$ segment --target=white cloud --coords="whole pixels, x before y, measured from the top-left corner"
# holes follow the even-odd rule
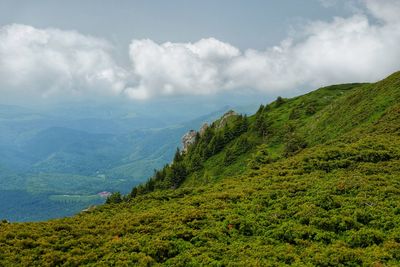
[[[134,40],[130,46],[130,56],[133,63],[133,72],[139,83],[136,87],[130,88],[126,91],[132,98],[146,98],[161,94],[162,95],[187,94],[207,94],[215,92],[225,86],[224,78],[221,72],[230,62],[232,58],[239,56],[240,52],[237,48],[212,38],[208,39],[203,39],[195,43],[166,43],[159,45],[150,40]]]
[[[51,29],[38,29],[23,25],[10,25],[0,28],[0,89],[10,94],[14,91],[44,96],[75,95],[107,95],[111,94],[131,97],[135,99],[145,99],[158,96],[181,95],[202,95],[231,90],[257,90],[267,93],[278,93],[299,88],[310,88],[336,83],[378,80],[395,71],[400,69],[400,0],[357,0],[362,5],[353,15],[346,18],[337,17],[330,21],[315,21],[303,26],[295,36],[290,36],[278,45],[261,51],[249,49],[243,52],[231,45],[212,38],[204,39],[194,43],[174,43],[168,42],[160,44],[148,39],[132,41],[129,49],[130,67],[123,68],[116,63],[111,53],[112,47],[108,42],[74,32]]]
[[[158,95],[181,94],[208,94],[216,91],[254,89],[269,93],[286,90],[292,90],[298,87],[316,87],[336,83],[364,81],[376,81],[395,71],[400,69],[400,15],[400,0],[364,0],[363,5],[367,12],[359,12],[347,18],[336,17],[331,22],[315,21],[304,26],[296,37],[288,38],[275,47],[260,51],[250,49],[240,53],[234,46],[211,39],[204,39],[194,44],[171,43],[157,44],[149,40],[133,40],[130,49],[130,54],[138,84],[129,90],[131,98],[144,98]],[[374,23],[369,14],[381,22]]]
[[[107,42],[93,37],[85,36],[73,31],[63,31],[55,29],[38,29],[25,25],[12,24],[0,28],[0,88],[8,94],[19,94],[44,97],[59,96],[80,96],[84,94],[100,94],[114,92],[118,94],[125,87],[126,71],[116,65],[110,53],[111,47]]]
[[[364,4],[365,4],[368,11],[375,17],[389,23],[394,22],[400,23],[400,1],[398,0],[363,0]]]
[[[231,80],[237,82],[236,87],[253,87],[264,91],[292,89],[297,86],[320,86],[335,83],[341,83],[359,81],[375,81],[400,68],[400,36],[399,27],[391,24],[381,26],[371,25],[367,17],[363,15],[355,15],[349,18],[336,18],[331,22],[313,22],[305,28],[302,40],[298,42],[288,39],[279,46],[263,52],[253,51],[247,51],[244,56],[236,59],[230,66]]]

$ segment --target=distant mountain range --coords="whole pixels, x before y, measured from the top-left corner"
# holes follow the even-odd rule
[[[186,122],[160,117],[154,120],[153,115],[140,114],[128,109],[97,106],[83,109],[73,108],[69,111],[58,108],[45,111],[0,104],[0,190],[5,200],[0,199],[0,216],[19,221],[40,220],[70,215],[87,207],[104,201],[97,193],[103,191],[121,191],[127,193],[131,187],[143,181],[152,174],[154,170],[171,161],[174,151],[180,144],[180,137],[191,128],[198,128],[203,122],[213,120],[223,113],[227,107]]]

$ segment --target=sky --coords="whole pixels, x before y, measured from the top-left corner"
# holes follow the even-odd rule
[[[374,82],[400,69],[400,0],[251,0],[218,0],[191,1],[183,0],[157,1],[153,0],[139,1],[107,1],[103,0],[63,1],[38,0],[34,1],[0,0],[0,102],[51,102],[65,100],[121,99],[135,103],[159,99],[206,97],[225,97],[232,95],[251,95],[255,99],[262,97],[291,96],[309,91],[325,85],[350,82]],[[232,97],[233,102],[241,97]]]

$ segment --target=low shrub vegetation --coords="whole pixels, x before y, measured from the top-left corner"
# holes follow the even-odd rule
[[[131,195],[125,196],[115,193],[109,197],[106,204],[71,217],[39,223],[9,223],[5,220],[0,222],[0,266],[74,266],[78,265],[105,266],[159,266],[226,266],[230,265],[247,266],[395,266],[400,264],[400,126],[400,72],[376,84],[356,84],[332,86],[292,99],[279,99],[274,103],[262,107],[251,117],[232,115],[223,127],[217,121],[206,130],[184,154],[178,150],[172,163],[155,172],[148,182],[133,189]]]

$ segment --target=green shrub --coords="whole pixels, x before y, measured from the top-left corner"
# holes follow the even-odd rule
[[[372,229],[364,228],[361,229],[357,231],[351,231],[349,234],[347,242],[352,247],[359,247],[363,248],[374,245],[380,245],[384,240],[384,235],[381,231]]]

